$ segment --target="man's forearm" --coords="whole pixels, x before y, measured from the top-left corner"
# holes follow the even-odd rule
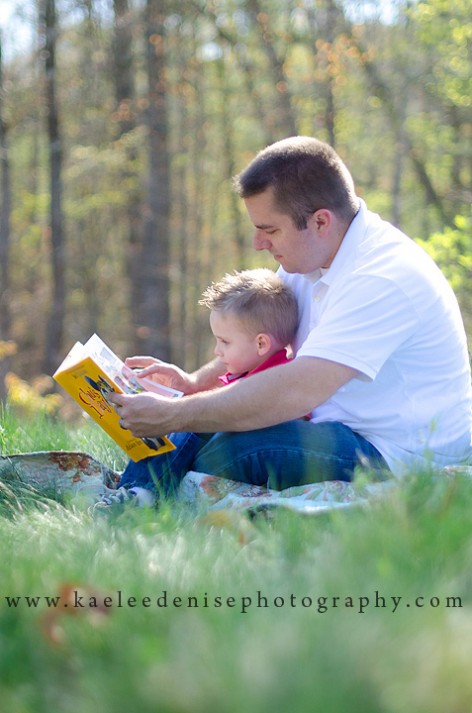
[[[356,371],[348,367],[323,360],[312,358],[303,358],[284,365],[268,370],[211,393],[198,393],[184,398],[176,407],[171,430],[205,432],[254,430],[301,417],[325,401],[344,384],[356,375]]]
[[[272,368],[219,389],[195,393],[171,400],[147,392],[135,395],[121,394],[111,394],[108,399],[116,405],[123,427],[128,428],[137,436],[160,436],[176,431],[206,432],[255,430],[301,417],[325,401],[358,373],[352,368],[317,358],[303,357],[287,364]]]

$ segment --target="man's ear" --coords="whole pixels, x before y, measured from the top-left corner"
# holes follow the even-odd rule
[[[259,356],[265,356],[270,350],[272,346],[272,339],[268,334],[264,333],[259,333],[256,338],[257,350]]]
[[[312,214],[308,220],[321,233],[327,228],[331,225],[332,219],[332,215],[330,211],[326,209],[319,209]]]

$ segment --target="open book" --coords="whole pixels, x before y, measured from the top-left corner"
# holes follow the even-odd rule
[[[127,367],[121,359],[112,352],[95,333],[84,345],[77,341],[54,374],[53,377],[77,402],[116,442],[128,455],[133,461],[138,461],[145,457],[164,453],[176,448],[167,437],[149,438],[137,438],[129,431],[120,426],[119,417],[114,408],[107,400],[107,394],[113,392],[133,394],[148,391],[170,398],[180,397],[182,392],[161,385],[147,378],[141,378],[138,373]]]

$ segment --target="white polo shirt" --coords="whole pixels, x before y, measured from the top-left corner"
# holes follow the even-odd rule
[[[414,241],[367,209],[363,201],[329,269],[309,275],[289,274],[280,268],[279,273],[293,289],[298,299],[301,317],[294,350],[296,358],[317,357],[347,365],[360,373],[312,412],[312,422],[340,421],[372,443],[384,457],[393,473],[399,475],[412,465],[430,463],[438,467],[462,462],[471,455],[472,411],[471,377],[466,337],[456,298],[446,279],[430,257]]]

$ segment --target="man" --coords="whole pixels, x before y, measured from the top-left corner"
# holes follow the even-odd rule
[[[128,361],[131,366],[147,367],[146,372],[185,392],[186,397],[170,402],[153,394],[112,397],[124,425],[139,436],[156,436],[180,430],[214,434],[197,455],[191,469],[276,488],[327,479],[351,479],[356,466],[364,464],[399,475],[410,467],[431,464],[435,468],[464,461],[471,453],[471,383],[466,338],[457,302],[449,285],[435,264],[413,241],[369,211],[355,193],[353,181],[343,162],[329,145],[309,137],[293,137],[262,150],[234,182],[255,227],[253,242],[256,250],[268,250],[280,265],[279,273],[296,293],[301,317],[291,362],[220,389],[215,387],[224,367],[216,360],[192,375],[153,359],[137,357]],[[310,422],[301,418],[311,412]]]

